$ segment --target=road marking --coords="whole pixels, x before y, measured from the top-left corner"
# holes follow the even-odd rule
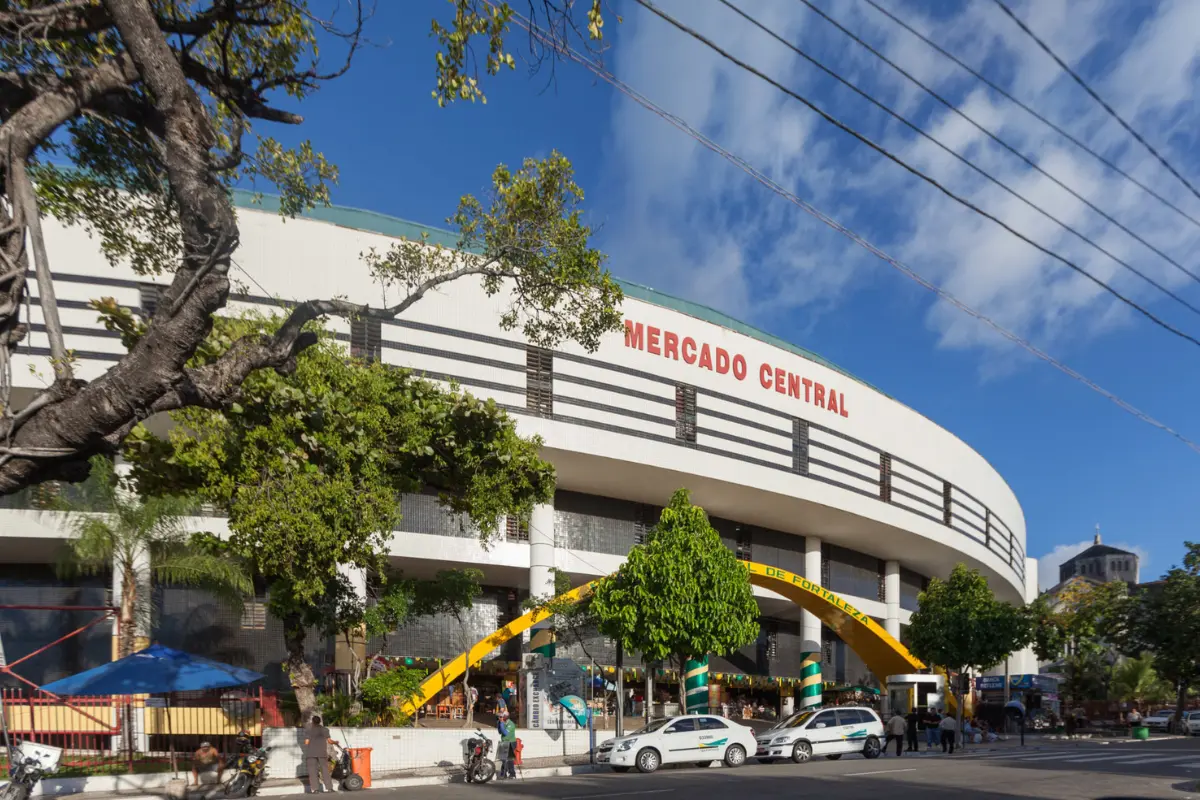
[[[847,773],[842,776],[844,777],[861,776],[884,774],[890,774],[904,772],[916,771],[916,768],[901,768],[903,769],[873,771],[856,773]]]
[[[1099,761],[1109,761],[1113,760],[1113,756],[1107,754],[1098,756],[1093,754],[1088,756],[1063,759],[1063,763],[1085,763]]]
[[[1135,765],[1173,761],[1180,761],[1192,757],[1191,755],[1185,756],[1175,755],[1173,756],[1160,756],[1148,758],[1143,758],[1136,760]],[[1127,761],[1131,759],[1121,759]]]
[[[625,797],[642,795],[659,794],[674,791],[673,789],[661,789],[657,790],[651,790],[627,792],[617,792],[570,796],[562,798],[562,800],[587,800],[593,798]]]

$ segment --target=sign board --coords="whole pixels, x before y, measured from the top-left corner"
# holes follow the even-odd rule
[[[167,703],[166,698],[147,697],[144,704],[146,708],[167,708]]]

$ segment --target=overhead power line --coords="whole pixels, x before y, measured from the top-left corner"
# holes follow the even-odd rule
[[[997,6],[1027,35],[1048,55],[1057,63],[1059,67],[1093,98],[1114,119],[1141,144],[1173,175],[1190,190],[1193,195],[1200,199],[1200,191],[1172,166],[1157,150],[1090,87],[1088,83],[1067,64],[1040,38],[1001,0],[994,0]]]
[[[1124,295],[1071,260],[1030,238],[996,216],[954,192],[926,173],[905,161],[871,139],[830,114],[810,100],[733,55],[702,34],[663,11],[648,0],[636,0],[636,2],[677,29],[700,42],[727,60],[752,74],[805,105],[826,121],[853,137],[963,206],[988,219],[1044,254],[1068,267],[1160,327],[1200,348],[1200,340],[1176,327]]]
[[[809,0],[798,0],[812,11],[928,94],[941,104],[1033,169],[1047,178],[1109,222],[1195,281],[1200,282],[1200,276],[1130,229],[1061,180],[1048,172],[1035,162],[915,77],[835,20]]]
[[[692,138],[703,146],[734,164],[764,186],[832,229],[840,233],[905,276],[961,311],[983,323],[1011,342],[1107,399],[1125,412],[1181,441],[1195,452],[1200,453],[1200,445],[1119,397],[972,307],[922,276],[906,264],[893,257],[854,231],[846,227],[778,183],[739,156],[728,150],[683,119],[667,111],[618,78],[597,62],[558,40],[518,13],[513,16],[523,28],[543,45],[581,65],[631,99]]]
[[[1200,228],[1200,220],[1142,182],[1093,149],[1088,145],[986,77],[956,56],[897,16],[874,0],[863,0],[869,5],[988,87],[1058,134],[1079,149],[1093,157],[1108,169],[1124,178],[1192,224]]]

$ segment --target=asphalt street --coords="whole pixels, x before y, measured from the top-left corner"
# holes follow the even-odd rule
[[[939,754],[882,758],[869,761],[855,755],[836,761],[819,760],[799,766],[788,762],[762,766],[752,762],[739,769],[666,768],[652,775],[600,773],[561,778],[495,782],[482,786],[461,785],[372,791],[384,800],[393,794],[406,800],[455,800],[485,796],[555,800],[654,800],[709,798],[748,800],[809,796],[869,800],[928,800],[931,796],[976,800],[1010,800],[1015,797],[1054,800],[1123,800],[1169,798],[1200,800],[1200,792],[1189,791],[1200,777],[1200,742],[1180,740],[1149,743],[1044,745],[1036,749],[958,754],[950,757]]]

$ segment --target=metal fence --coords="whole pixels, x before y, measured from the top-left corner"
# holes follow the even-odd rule
[[[190,770],[190,759],[202,742],[209,742],[227,757],[235,750],[235,740],[241,731],[247,732],[255,743],[261,743],[262,728],[284,724],[276,694],[258,688],[219,692],[178,693],[166,699],[142,695],[99,697],[62,697],[34,689],[0,689],[5,724],[12,739],[50,745],[64,749],[57,776],[66,777],[106,774],[166,771],[173,762],[183,771]]]

